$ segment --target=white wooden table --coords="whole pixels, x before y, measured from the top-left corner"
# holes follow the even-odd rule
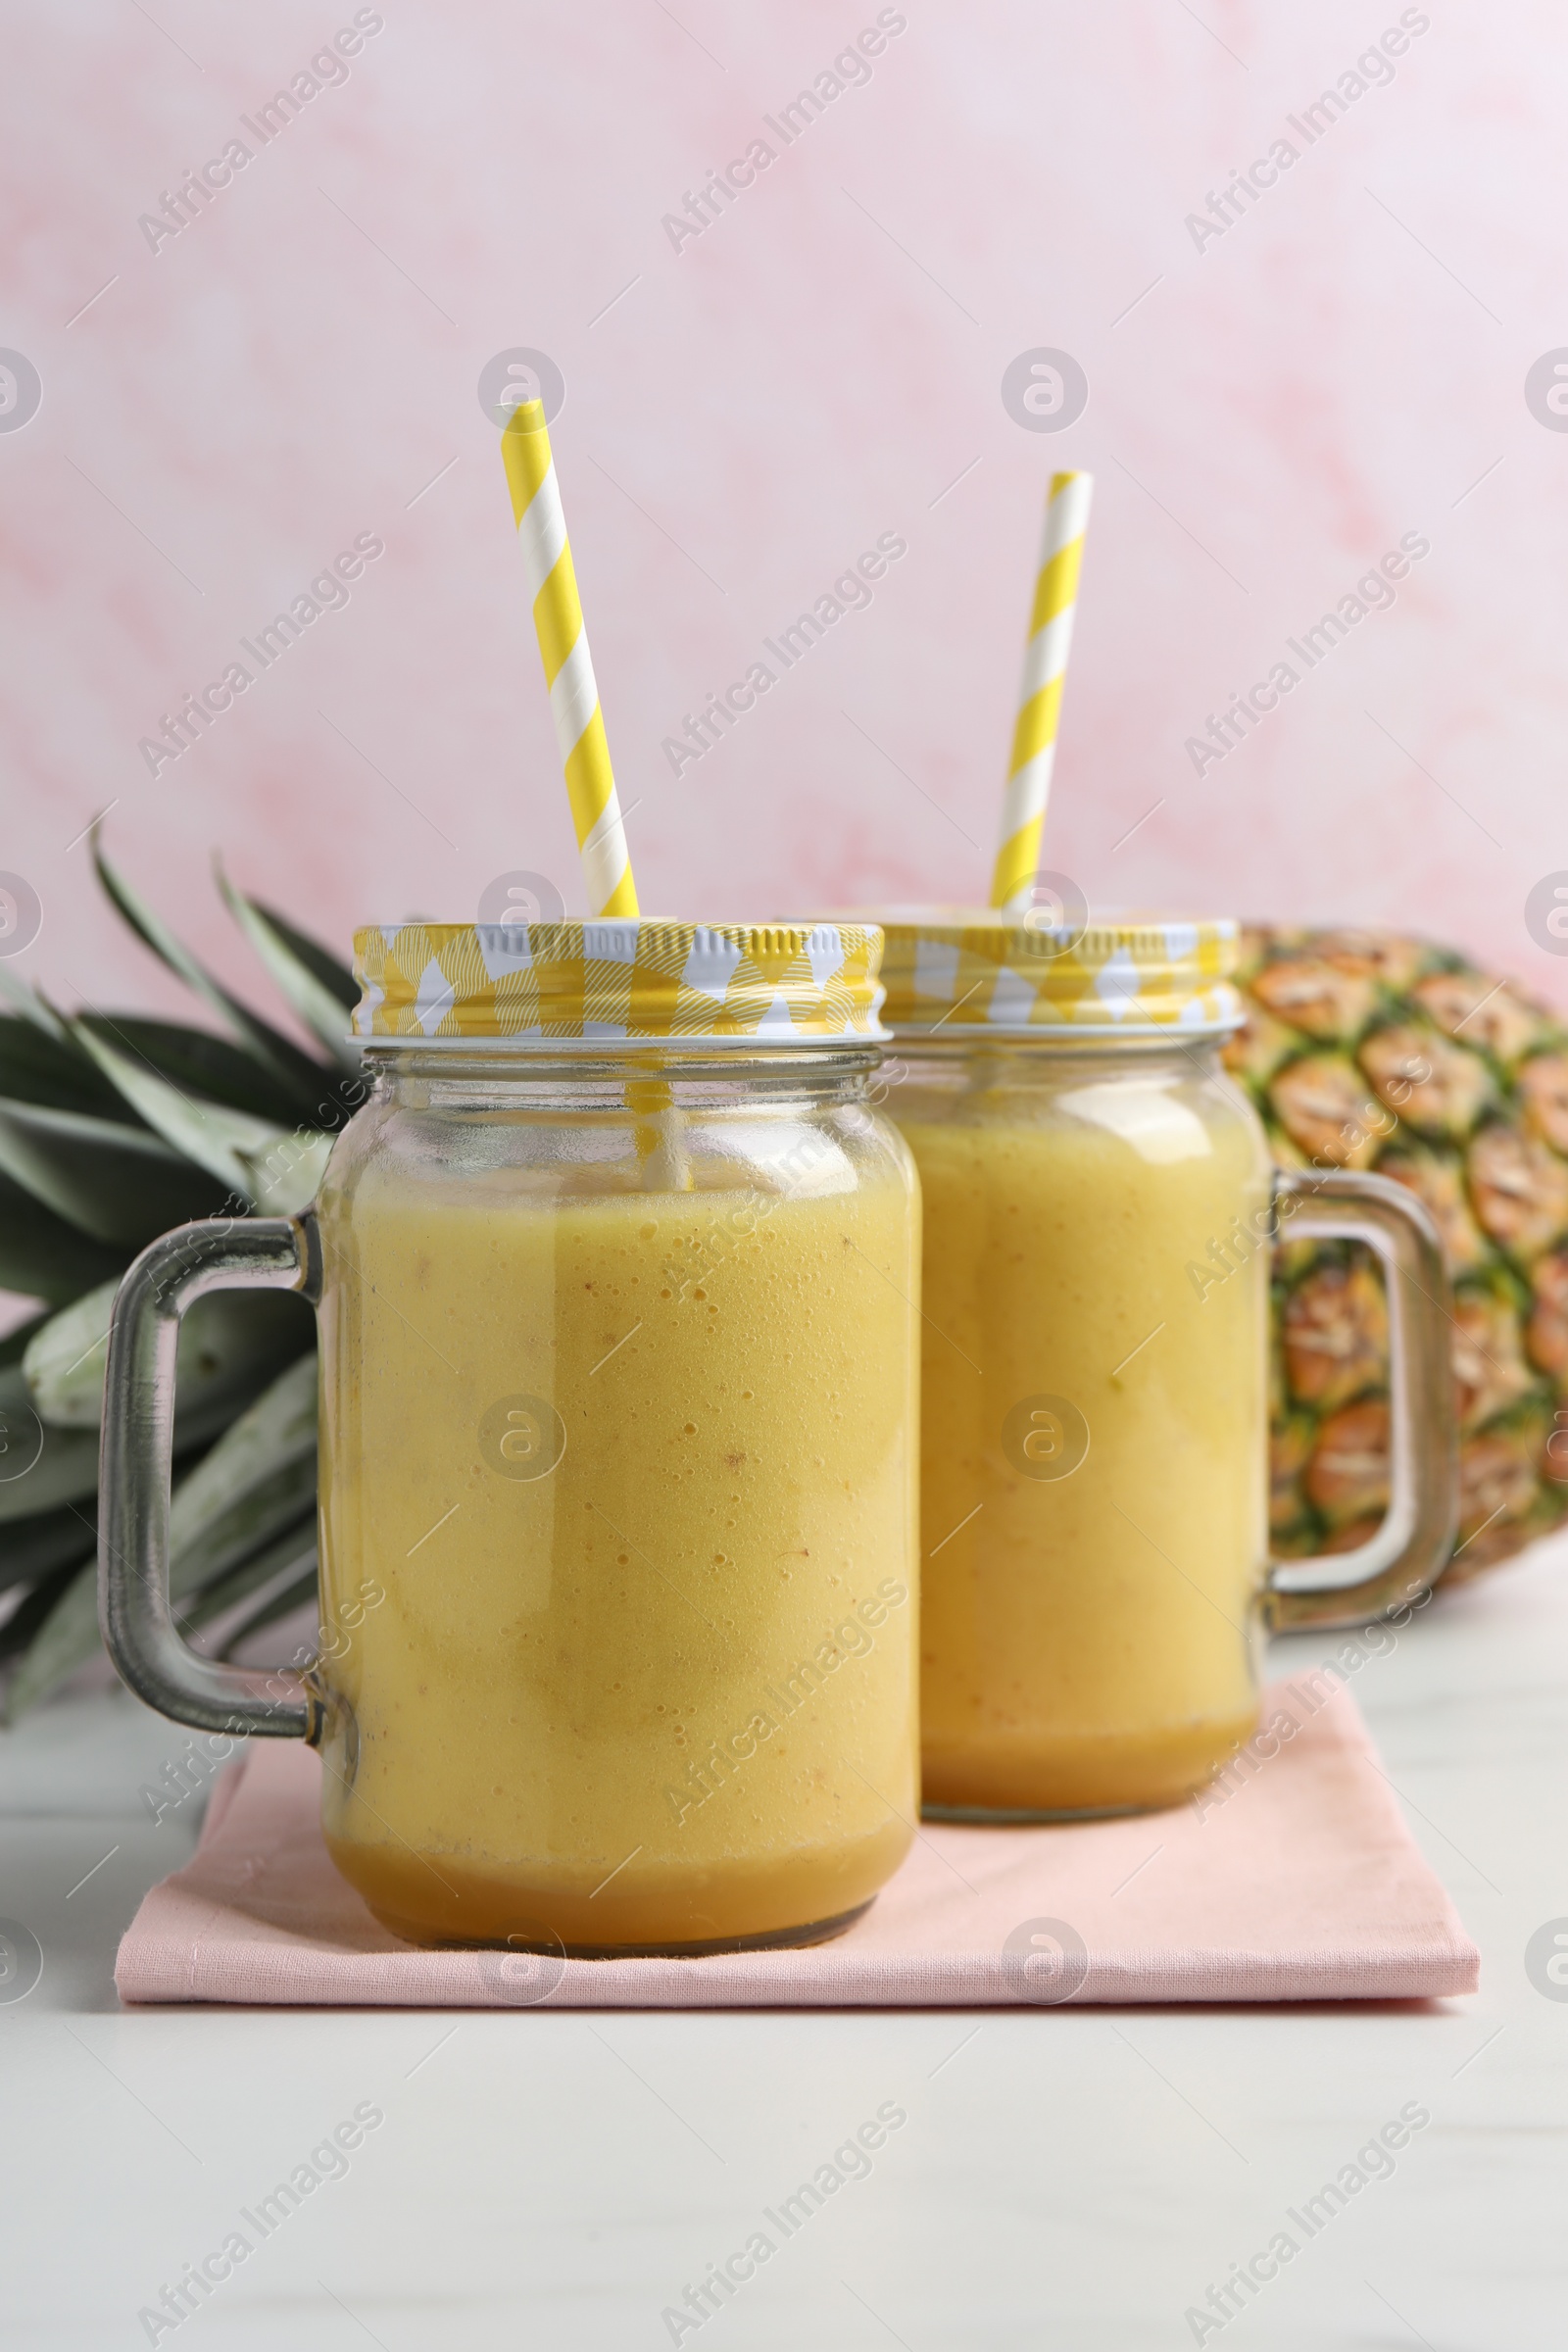
[[[38,1940],[43,1974],[26,1997],[0,2003],[0,2339],[9,2351],[108,2352],[152,2341],[282,2352],[511,2352],[535,2346],[628,2352],[676,2340],[662,2313],[762,2229],[777,2248],[685,2341],[710,2352],[1048,2347],[1253,2347],[1527,2352],[1568,2340],[1568,1991],[1526,1973],[1531,1936],[1568,1912],[1568,1540],[1435,1606],[1353,1682],[1416,1834],[1485,1956],[1480,1996],[1428,2006],[884,2014],[467,2014],[118,2009],[110,1979],[116,1943],[143,1889],[189,1852],[198,1799],[154,1826],[137,1794],[184,1740],[119,1690],[69,1700],[0,1737],[0,1912]],[[787,2241],[761,2218],[889,2105],[908,2119]],[[1289,2219],[1410,2103],[1432,2118],[1310,2240]],[[239,2230],[252,2246],[177,2328],[137,2316]],[[1285,2230],[1300,2246],[1221,2327],[1186,2316]],[[303,2165],[323,2177],[262,2231],[241,2219]],[[1324,1638],[1278,1643],[1272,1670],[1290,1672],[1336,1646]]]

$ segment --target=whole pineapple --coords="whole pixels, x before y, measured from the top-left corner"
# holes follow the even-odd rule
[[[1479,970],[1460,953],[1383,933],[1252,929],[1246,934],[1240,979],[1249,1018],[1226,1052],[1230,1070],[1250,1088],[1282,1165],[1372,1168],[1416,1192],[1435,1219],[1455,1292],[1451,1353],[1461,1429],[1460,1522],[1449,1582],[1498,1561],[1568,1517],[1568,1025],[1510,982]],[[1389,1494],[1388,1317],[1380,1276],[1365,1249],[1299,1241],[1276,1251],[1272,1541],[1281,1556],[1354,1547],[1377,1528]]]
[[[310,1054],[220,987],[95,846],[96,869],[113,905],[146,946],[184,980],[226,1034],[121,1013],[66,1013],[0,968],[9,1013],[0,1006],[0,1288],[39,1300],[39,1311],[0,1343],[0,1662],[9,1720],[47,1695],[98,1650],[95,1575],[98,1427],[110,1308],[121,1272],[148,1241],[190,1218],[292,1212],[310,1200],[333,1137],[366,1094],[348,1019],[358,994],[349,971],[278,916],[219,879],[225,901],[285,1002],[325,1054]],[[183,1626],[224,1648],[312,1596],[316,1573],[316,1377],[313,1317],[302,1300],[283,1294],[215,1294],[187,1314],[179,1349],[170,1583]]]

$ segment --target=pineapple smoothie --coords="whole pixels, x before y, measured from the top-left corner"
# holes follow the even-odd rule
[[[994,1053],[978,1058],[956,1100],[920,1102],[918,1076],[893,1103],[920,1172],[925,1207],[921,1534],[925,1552],[922,1664],[924,1791],[928,1807],[1090,1813],[1171,1803],[1199,1785],[1253,1731],[1257,1709],[1252,1632],[1266,1554],[1266,1251],[1259,1250],[1199,1295],[1187,1265],[1214,1268],[1208,1245],[1268,1204],[1268,1173],[1255,1125],[1221,1080],[1200,1081],[1184,1061],[1142,1077],[1075,1069],[1046,1090]]]
[[[923,1775],[927,1810],[976,1816],[1098,1814],[1169,1804],[1197,1787],[1253,1731],[1257,1708],[1256,1646],[1266,1556],[1267,1247],[1234,1237],[1267,1227],[1272,1182],[1261,1125],[1218,1065],[1218,1047],[1241,1017],[1232,987],[1238,930],[1230,921],[1063,920],[939,906],[884,912],[885,1016],[897,1039],[888,1104],[917,1162],[924,1200],[921,1464]]]
[[[574,1169],[416,1167],[387,1147],[324,1202],[322,1609],[373,1572],[387,1592],[333,1669],[324,1822],[333,1859],[384,1923],[415,1941],[506,1941],[582,1950],[718,1945],[840,1920],[863,1906],[904,1856],[917,1803],[914,1396],[918,1232],[906,1163],[891,1132],[860,1114],[864,1125],[794,1157],[788,1182],[760,1190],[731,1137],[725,1185],[709,1159],[694,1191],[638,1191],[635,1155]]]

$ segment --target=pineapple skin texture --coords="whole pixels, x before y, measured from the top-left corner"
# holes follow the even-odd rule
[[[1464,953],[1396,933],[1251,926],[1244,934],[1238,981],[1248,1019],[1224,1052],[1228,1069],[1251,1094],[1280,1165],[1366,1167],[1410,1187],[1434,1215],[1456,1295],[1451,1349],[1460,1430],[1460,1523],[1446,1585],[1500,1563],[1568,1518],[1568,1022],[1513,983],[1478,967]],[[1375,1262],[1360,1246],[1300,1242],[1276,1251],[1273,1291],[1271,1541],[1281,1558],[1353,1547],[1375,1530],[1388,1500],[1388,1314]]]

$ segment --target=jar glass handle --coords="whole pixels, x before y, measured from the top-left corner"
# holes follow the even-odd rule
[[[1390,1335],[1391,1494],[1383,1524],[1369,1541],[1348,1551],[1270,1564],[1266,1618],[1271,1630],[1353,1624],[1407,1603],[1434,1586],[1448,1561],[1458,1517],[1456,1430],[1450,1351],[1451,1297],[1435,1226],[1424,1206],[1409,1190],[1386,1178],[1353,1171],[1276,1171],[1274,1231],[1277,1237],[1357,1240],[1375,1251],[1383,1270]]]
[[[200,1656],[184,1642],[174,1623],[170,1596],[170,1523],[175,1359],[180,1320],[194,1299],[219,1289],[292,1289],[317,1304],[320,1289],[320,1250],[315,1220],[309,1217],[212,1220],[179,1228],[151,1244],[127,1269],[116,1298],[110,1330],[100,1462],[99,1604],[104,1642],[122,1680],[148,1704],[170,1718],[211,1732],[318,1739],[321,1726],[321,1703],[300,1677],[280,1671],[253,1672]]]

